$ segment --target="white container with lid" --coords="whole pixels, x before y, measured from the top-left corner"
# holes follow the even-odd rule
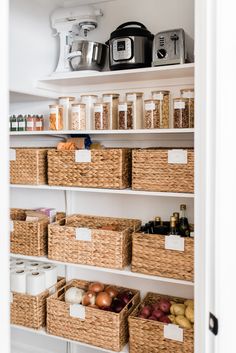
[[[64,130],[68,130],[70,128],[71,124],[71,104],[77,99],[74,97],[59,97],[59,105],[63,107],[63,124]]]
[[[142,122],[143,114],[143,93],[141,92],[127,92],[126,95],[126,101],[128,102],[132,102],[133,106],[133,129],[141,129],[143,126]]]
[[[118,129],[124,130],[125,129],[133,129],[134,117],[134,106],[133,102],[120,102],[118,105]]]
[[[159,91],[152,91],[152,97],[153,99],[158,101],[159,102],[158,107],[158,114],[160,122],[160,128],[168,129],[169,128],[170,112],[170,91],[166,90],[161,90]]]
[[[102,95],[103,104],[104,103],[110,104],[109,105],[109,124],[108,129],[113,130],[113,129],[117,129],[118,117],[118,107],[119,97],[120,95],[116,93],[106,93]]]
[[[97,130],[109,130],[109,125],[110,113],[109,108],[110,110],[110,105],[107,103],[95,103],[94,106],[94,129]]]
[[[72,104],[71,111],[71,129],[74,130],[86,130],[86,105],[82,103],[74,103],[76,104]]]
[[[81,103],[84,103],[86,106],[86,130],[90,130],[93,129],[93,116],[94,110],[93,112],[94,106],[94,105],[97,101],[98,100],[98,96],[96,95],[89,95],[83,94],[85,95],[81,95]]]

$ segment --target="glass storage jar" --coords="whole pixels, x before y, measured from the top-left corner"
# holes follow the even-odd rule
[[[26,129],[26,123],[25,119],[23,115],[19,115],[17,118],[18,126],[18,131],[25,131]]]
[[[26,119],[26,130],[29,131],[34,131],[35,129],[35,117],[31,115],[28,115]]]
[[[59,105],[55,105],[49,105],[50,110],[49,123],[49,129],[52,130],[63,130],[63,107]]]
[[[109,104],[109,116],[108,129],[117,129],[118,113],[119,94],[113,93],[106,93],[102,95],[102,99],[103,103]]]
[[[71,126],[72,130],[86,130],[86,104],[80,103],[73,103],[71,109]]]
[[[194,128],[194,89],[192,88],[193,89],[187,88],[189,89],[182,89],[180,90],[181,94],[181,97],[184,98],[188,99],[189,118],[189,126],[190,128]]]
[[[152,97],[153,99],[158,101],[158,118],[160,121],[160,128],[167,129],[169,128],[169,114],[170,108],[169,110],[170,102],[170,91],[165,90],[162,90],[158,91],[152,91]]]
[[[94,106],[94,126],[95,130],[108,130],[109,128],[109,121],[110,113],[109,108],[110,110],[110,105],[107,103],[95,103]]]
[[[64,130],[68,130],[70,128],[71,124],[71,107],[72,103],[77,99],[74,97],[59,97],[59,105],[63,107],[63,124]]]
[[[11,119],[11,131],[18,131],[18,123],[17,118],[14,114]]]
[[[160,117],[158,113],[159,112],[158,107],[159,109],[159,104],[158,100],[150,99],[144,101],[144,129],[153,129],[160,128]]]
[[[126,102],[122,103],[119,103],[118,106],[118,129],[133,129],[134,117],[134,104],[131,102]]]
[[[96,95],[81,95],[81,103],[84,103],[86,106],[86,128],[87,130],[91,130],[93,127],[93,121],[94,109],[94,105],[97,101],[98,100],[98,96]]]
[[[126,95],[126,101],[128,102],[132,102],[133,104],[133,129],[141,129],[142,127],[143,108],[143,93],[141,92],[127,92]]]
[[[35,121],[35,130],[38,131],[43,131],[44,126],[44,122],[43,115],[37,115]]]
[[[174,101],[173,107],[174,111],[174,117],[173,121],[174,125],[174,128],[189,128],[189,110],[188,99],[186,98],[181,98],[183,97],[179,98],[176,98],[172,101]]]

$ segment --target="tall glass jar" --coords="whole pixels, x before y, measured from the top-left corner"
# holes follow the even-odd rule
[[[109,104],[109,118],[108,129],[114,130],[112,129],[117,129],[118,113],[118,108],[119,96],[121,95],[114,93],[106,93],[102,95],[102,99],[103,103],[105,103]]]
[[[143,124],[142,125],[143,113],[143,93],[141,92],[127,92],[126,95],[126,101],[128,102],[132,102],[133,106],[133,129],[141,129]]]
[[[34,116],[30,115],[28,115],[26,121],[26,130],[29,131],[34,131],[35,129],[35,120]]]
[[[94,104],[97,102],[98,98],[98,96],[96,95],[81,95],[81,103],[87,104],[86,105],[86,128],[87,130],[91,130],[93,127]]]
[[[189,89],[182,89],[180,90],[182,99],[183,98],[188,99],[189,119],[189,126],[190,128],[194,128],[194,89],[187,88]]]
[[[165,90],[161,90],[159,91],[153,91],[152,93],[152,97],[153,99],[158,101],[158,112],[160,123],[160,128],[167,129],[169,128],[169,114],[170,108],[169,110],[170,102],[170,91]]]
[[[18,131],[25,131],[26,129],[26,124],[25,119],[23,115],[19,115],[17,118],[18,126]]]
[[[110,113],[109,108],[110,110],[110,105],[107,103],[95,103],[94,106],[94,126],[95,130],[108,130],[109,128],[109,121]]]
[[[181,98],[176,98],[175,97],[173,106],[174,112],[174,117],[173,121],[174,125],[174,128],[189,128],[189,109],[188,100],[189,99],[180,97]]]
[[[18,124],[17,117],[14,115],[13,114],[11,121],[11,131],[18,131]]]
[[[160,124],[159,105],[159,100],[149,99],[144,101],[144,129],[153,129],[160,128]]]
[[[49,123],[49,129],[52,130],[63,130],[63,107],[59,105],[49,105],[50,110]]]
[[[70,128],[71,124],[71,104],[77,99],[74,97],[59,97],[59,105],[63,107],[63,124],[64,130],[68,130]]]
[[[118,104],[118,129],[123,129],[121,130],[128,129],[133,129],[134,123],[134,106],[133,102],[124,102]]]
[[[74,103],[73,105],[72,103],[71,114],[71,129],[74,130],[86,130],[86,105],[82,103]]]

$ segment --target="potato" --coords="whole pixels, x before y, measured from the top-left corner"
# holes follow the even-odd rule
[[[188,320],[192,323],[194,323],[194,308],[191,306],[187,306],[186,310],[185,311],[185,315]]]
[[[175,315],[169,315],[168,317],[173,324],[176,324],[176,319]]]
[[[194,301],[190,299],[189,299],[184,302],[185,306],[191,306],[193,309],[194,305]]]
[[[186,306],[183,304],[175,304],[171,306],[170,311],[172,315],[184,315],[185,313]]]
[[[192,326],[190,322],[186,317],[182,315],[178,315],[175,320],[176,320],[176,324],[180,326],[181,328],[188,329],[192,328]]]

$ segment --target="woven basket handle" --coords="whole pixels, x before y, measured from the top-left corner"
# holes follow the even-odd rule
[[[126,305],[127,306],[123,309],[128,312],[133,311],[131,310],[135,304],[135,298],[134,298]]]

